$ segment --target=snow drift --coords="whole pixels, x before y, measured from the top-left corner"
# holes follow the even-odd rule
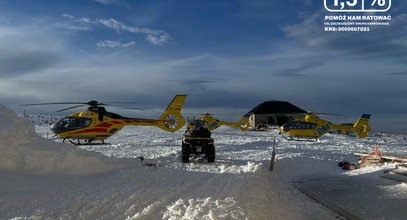
[[[122,160],[106,157],[99,153],[85,151],[68,144],[54,142],[41,137],[36,134],[34,127],[30,121],[24,118],[20,118],[9,108],[0,105],[0,168],[11,171],[37,175],[62,174],[81,175],[97,174],[110,172],[125,167],[126,163]]]
[[[213,132],[216,143],[216,163],[208,163],[202,158],[193,158],[187,165],[181,162],[180,154],[182,130],[172,133],[165,132],[155,127],[128,126],[109,139],[110,145],[84,145],[79,147],[90,152],[83,151],[71,145],[51,142],[36,135],[30,122],[19,118],[10,110],[0,106],[0,219],[150,219],[274,219],[283,220],[344,219],[334,212],[313,201],[291,185],[310,191],[352,213],[364,219],[391,219],[404,220],[407,215],[407,192],[406,184],[400,184],[380,177],[385,169],[393,169],[395,165],[389,164],[374,168],[363,168],[353,171],[345,171],[338,168],[337,164],[339,160],[355,161],[354,152],[368,152],[374,144],[378,144],[382,150],[391,155],[406,155],[405,135],[384,134],[380,137],[372,136],[362,139],[340,135],[328,134],[316,142],[292,142],[279,138],[276,146],[277,158],[274,172],[268,171],[272,145],[277,132],[243,132],[232,128],[222,127]],[[103,175],[89,175],[72,178],[72,175],[25,175],[29,173],[41,174],[46,173],[93,174],[112,171],[128,164],[132,166],[117,172],[113,172]],[[158,166],[144,166],[138,161],[125,158],[135,158],[140,156]],[[36,133],[46,138],[49,126],[36,126]],[[94,152],[101,152],[103,156]],[[9,172],[5,169],[18,172]]]

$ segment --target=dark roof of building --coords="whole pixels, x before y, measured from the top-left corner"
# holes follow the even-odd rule
[[[249,110],[249,114],[272,114],[291,113],[306,113],[306,111],[286,101],[282,101],[270,100],[272,101],[267,101],[262,103],[258,105],[250,111]]]

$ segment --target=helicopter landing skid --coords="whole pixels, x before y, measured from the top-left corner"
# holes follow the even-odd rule
[[[80,145],[110,145],[110,143],[105,143],[104,140],[101,140],[101,142],[92,142],[95,140],[87,139],[71,139],[67,138],[62,140],[64,141],[63,142],[65,142],[65,140],[67,140],[72,144],[77,146]]]
[[[319,140],[315,137],[316,138],[310,138],[304,137],[302,140],[301,137],[297,136],[290,136],[282,135],[282,136],[285,140],[292,141],[305,141],[312,142],[316,142]]]

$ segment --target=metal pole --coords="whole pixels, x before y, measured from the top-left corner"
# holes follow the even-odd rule
[[[276,141],[276,137],[274,137],[273,146],[272,154],[271,159],[269,170],[269,171],[273,171],[275,160],[276,153],[275,150]]]

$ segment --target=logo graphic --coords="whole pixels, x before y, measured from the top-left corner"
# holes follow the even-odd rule
[[[388,11],[391,7],[391,0],[324,0],[324,5],[326,10],[330,12],[384,12]]]

